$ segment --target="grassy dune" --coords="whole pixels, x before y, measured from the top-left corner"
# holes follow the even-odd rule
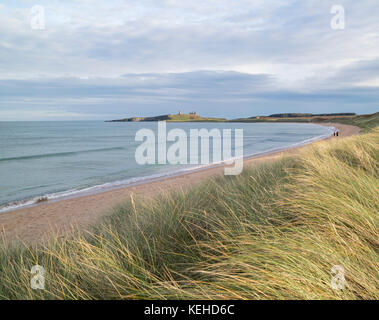
[[[373,114],[366,115],[346,116],[330,116],[310,117],[288,118],[272,118],[268,117],[262,118],[244,118],[240,119],[230,120],[232,122],[269,122],[273,123],[280,122],[296,122],[303,123],[301,122],[311,123],[309,122],[323,123],[334,122],[358,126],[365,132],[376,127],[379,122],[379,112]]]
[[[43,247],[11,249],[5,242],[1,248],[0,273],[0,294],[1,298],[36,299],[237,299],[379,299],[379,244],[378,240],[379,184],[378,176],[379,146],[379,127],[365,134],[345,139],[319,142],[304,149],[301,155],[282,159],[274,163],[253,169],[245,169],[242,175],[234,177],[222,177],[208,182],[185,193],[171,193],[148,202],[131,198],[95,229],[85,233],[76,232],[72,239],[61,241],[55,240]],[[36,264],[43,265],[47,273],[45,291],[31,290],[30,285],[30,267]],[[345,270],[346,284],[344,290],[334,290],[330,287],[332,265],[342,265]]]
[[[376,113],[371,115],[360,115],[352,117],[338,118],[336,118],[336,122],[353,125],[359,126],[364,132],[366,132],[378,126],[379,120],[379,112]]]

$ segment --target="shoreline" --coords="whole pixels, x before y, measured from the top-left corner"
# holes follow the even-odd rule
[[[122,186],[97,192],[42,202],[17,209],[0,213],[0,224],[3,234],[8,242],[20,241],[33,243],[42,241],[52,234],[63,236],[75,226],[82,228],[95,224],[101,218],[111,213],[113,207],[133,196],[149,198],[173,190],[183,190],[223,173],[225,163],[219,163],[200,168],[184,170],[175,174],[142,181],[126,186]],[[299,150],[317,141],[330,139],[335,137],[331,136],[307,143],[284,148],[280,150],[268,151],[262,154],[248,156],[244,157],[244,166],[258,165],[263,162],[274,161],[284,154],[294,154]],[[360,133],[359,128],[354,126],[335,123],[316,123],[320,125],[334,127],[340,131],[340,138]]]
[[[87,187],[82,189],[73,189],[46,194],[16,201],[0,206],[0,215],[7,212],[12,212],[41,205],[48,203],[53,203],[65,200],[73,199],[85,196],[94,195],[105,192],[112,191],[124,188],[133,187],[138,185],[176,177],[181,175],[210,169],[226,165],[227,160],[223,160],[220,162],[186,167],[177,170],[154,174],[146,176],[134,177],[123,180],[117,180]],[[331,135],[325,134],[286,146],[279,147],[256,153],[243,156],[243,161],[270,155],[277,152],[283,152],[290,149],[303,146],[322,140],[329,138]],[[333,126],[327,126],[333,128]],[[236,159],[231,159],[232,161]]]

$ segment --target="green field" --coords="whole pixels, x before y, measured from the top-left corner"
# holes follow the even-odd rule
[[[228,120],[224,118],[203,117],[196,114],[174,114],[164,115],[153,117],[142,117],[128,118],[117,120],[112,120],[112,122],[132,122],[149,121],[147,122],[156,121],[179,122],[247,122],[251,123],[268,122],[274,123],[281,122],[303,122],[307,123],[314,122],[318,123],[335,122],[360,126],[364,131],[375,127],[379,120],[379,112],[372,115],[341,116],[331,116],[295,117],[261,117],[241,118]]]
[[[361,115],[353,117],[349,117],[335,118],[333,121],[340,123],[352,125],[356,125],[362,129],[362,131],[366,132],[369,130],[378,126],[379,120],[379,112],[376,113],[372,115]]]
[[[4,242],[0,250],[0,296],[4,299],[241,299],[379,299],[378,215],[379,209],[379,144],[378,113],[370,117],[357,117],[348,121],[370,131],[357,136],[318,142],[303,149],[300,155],[285,157],[274,163],[244,170],[240,176],[222,177],[207,182],[186,192],[176,192],[150,200],[130,199],[115,209],[113,214],[89,232],[77,231],[71,238],[63,240],[54,239],[44,246],[12,248]],[[46,290],[31,290],[30,285],[30,269],[35,263],[45,267],[46,273]],[[335,264],[345,268],[345,287],[342,291],[331,288],[331,269]]]
[[[182,115],[171,115],[167,116],[170,118],[166,121],[171,122],[224,122],[227,120],[223,118],[215,118],[196,116],[189,114],[184,114]]]
[[[366,131],[375,127],[376,127],[379,122],[379,112],[371,115],[342,116],[342,117],[337,116],[319,117],[315,117],[277,118],[264,117],[256,118],[243,118],[231,120],[229,121],[234,122],[274,122],[272,123],[281,122],[304,122],[308,123],[312,122],[321,123],[334,122],[353,125],[359,126],[363,131]]]
[[[109,122],[154,122],[158,121],[177,122],[225,122],[229,121],[224,118],[220,118],[202,117],[196,114],[169,114],[167,115],[163,115],[152,117],[136,117],[128,118],[117,120],[112,120]]]

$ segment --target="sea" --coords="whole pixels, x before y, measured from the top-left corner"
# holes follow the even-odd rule
[[[0,122],[0,213],[36,204],[42,200],[55,201],[62,199],[95,193],[164,178],[193,170],[203,170],[207,165],[197,164],[138,164],[135,158],[136,149],[141,145],[142,141],[136,141],[136,133],[141,129],[147,129],[157,133],[157,122],[122,122],[78,121]],[[243,129],[243,157],[250,157],[305,144],[333,135],[333,128],[314,124],[292,123],[218,123],[206,122],[194,123],[182,122],[175,123],[169,122],[166,130],[181,129],[189,134],[191,129],[223,130],[228,129],[234,130]],[[210,153],[214,152],[211,144]]]

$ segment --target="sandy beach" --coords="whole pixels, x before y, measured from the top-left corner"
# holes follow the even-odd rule
[[[223,166],[219,166],[168,178],[160,180],[123,188],[85,196],[53,202],[46,202],[38,205],[0,214],[0,226],[7,241],[14,243],[20,241],[28,243],[36,243],[44,240],[52,233],[62,236],[74,226],[82,229],[94,224],[103,217],[111,213],[114,206],[130,198],[131,194],[135,197],[151,197],[163,192],[167,192],[173,189],[178,190],[188,188],[214,176],[223,174]],[[257,165],[263,162],[274,161],[286,154],[293,154],[305,146],[268,154],[245,160],[244,167]],[[333,126],[340,131],[339,138],[330,137],[336,139],[353,135],[359,133],[359,128],[354,126],[331,123],[321,125]]]

